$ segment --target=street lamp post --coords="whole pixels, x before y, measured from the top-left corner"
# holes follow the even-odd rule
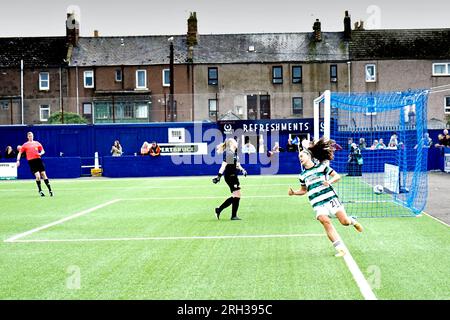
[[[173,37],[171,37],[167,40],[170,41],[170,71],[169,69],[170,76],[170,84],[169,105],[169,111],[170,115],[169,118],[172,123],[174,120],[174,54]]]

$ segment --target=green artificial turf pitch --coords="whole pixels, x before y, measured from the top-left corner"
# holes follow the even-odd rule
[[[211,177],[177,178],[51,180],[56,197],[39,197],[33,180],[0,182],[0,299],[7,299],[312,299],[363,299],[362,293],[343,259],[334,257],[334,250],[319,222],[314,219],[314,215],[306,197],[287,197],[288,186],[298,187],[297,176],[249,176],[240,178],[243,196],[239,211],[242,221],[230,221],[231,207],[223,212],[219,222],[213,211],[230,193],[224,181],[217,185],[211,184]],[[332,221],[378,299],[450,299],[450,236],[448,227],[425,215],[419,217],[359,219],[366,229],[360,235],[351,227],[341,227],[336,219]],[[21,234],[13,243],[4,241]]]

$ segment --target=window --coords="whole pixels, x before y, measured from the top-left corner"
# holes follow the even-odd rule
[[[303,98],[301,97],[293,97],[292,100],[292,105],[293,115],[296,115],[302,117],[303,115]]]
[[[276,66],[272,67],[272,83],[275,84],[282,84],[283,82],[283,73],[282,66]]]
[[[0,106],[1,110],[5,110],[5,111],[9,109],[9,102],[6,100],[0,100]]]
[[[218,68],[216,67],[209,67],[208,70],[208,85],[218,85]]]
[[[41,72],[39,75],[39,90],[44,91],[46,91],[50,89],[49,74],[48,72]]]
[[[92,104],[90,103],[83,103],[83,114],[87,115],[91,115],[92,113]]]
[[[330,65],[330,82],[336,83],[338,79],[337,70],[337,65]]]
[[[450,96],[447,96],[443,99],[445,99],[444,111],[446,114],[450,114]]]
[[[147,119],[148,117],[148,104],[146,103],[137,103],[135,106],[135,117],[138,119]]]
[[[434,63],[433,66],[433,76],[449,76],[450,74],[450,63]]]
[[[259,96],[260,98],[260,119],[269,119],[271,118],[270,107],[270,95],[261,95]]]
[[[368,64],[366,65],[365,66],[365,74],[366,82],[376,82],[376,65],[374,64]]]
[[[123,74],[122,75],[122,70],[120,69],[116,69],[115,72],[115,81],[118,82],[122,82]]]
[[[292,82],[293,84],[297,84],[302,83],[302,67],[300,66],[293,66],[292,69]]]
[[[164,69],[162,72],[163,83],[163,87],[170,87],[170,69]]]
[[[40,108],[40,113],[39,111],[40,117],[40,121],[42,122],[47,122],[50,116],[50,106],[48,105],[41,105]]]
[[[147,89],[147,71],[145,70],[137,70],[136,73],[136,88],[139,89]]]
[[[217,121],[217,100],[215,99],[209,99],[208,102],[209,118],[212,120]]]
[[[92,71],[85,71],[84,74],[84,87],[87,88],[94,88],[94,72]]]

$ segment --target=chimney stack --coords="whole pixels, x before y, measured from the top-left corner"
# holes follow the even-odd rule
[[[187,46],[190,47],[196,45],[197,45],[198,41],[197,37],[198,33],[197,22],[196,12],[191,12],[187,22],[188,22],[187,41]]]
[[[94,30],[94,37],[97,38],[99,37],[99,31],[98,30]]]
[[[318,42],[322,41],[321,24],[319,20],[320,19],[316,19],[316,21],[313,26],[314,34],[314,39],[317,43]]]
[[[364,21],[360,20],[359,22],[355,22],[354,27],[355,30],[364,30]]]
[[[77,47],[79,39],[79,22],[77,21],[74,13],[67,13],[66,26],[66,39],[67,43],[75,47]]]
[[[347,41],[351,40],[351,18],[348,12],[349,11],[345,11],[344,24],[344,40]]]

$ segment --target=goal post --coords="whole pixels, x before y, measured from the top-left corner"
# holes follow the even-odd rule
[[[319,139],[321,134],[336,141],[343,149],[335,152],[335,158],[330,164],[344,178],[336,185],[336,189],[349,214],[362,217],[411,216],[421,213],[426,204],[428,182],[427,181],[427,164],[428,148],[425,143],[427,128],[427,108],[428,90],[410,90],[403,92],[342,93],[327,91],[314,100],[314,140]],[[320,126],[321,109],[323,107],[323,133]]]
[[[324,109],[324,132],[323,136],[330,139],[330,133],[331,111],[331,90],[326,90],[323,94],[314,100],[314,139],[319,139],[320,135],[320,106],[322,102]]]

